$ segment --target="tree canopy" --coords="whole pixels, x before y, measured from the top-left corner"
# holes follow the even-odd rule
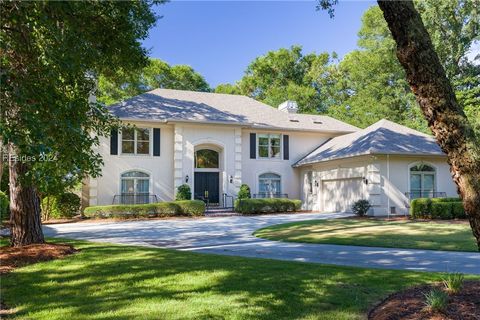
[[[263,56],[257,58],[248,66],[242,79],[234,84],[223,84],[216,87],[215,92],[243,94],[274,106],[286,100],[297,100],[302,113],[326,113],[338,119],[360,127],[365,127],[381,119],[385,118],[424,132],[430,133],[425,119],[405,77],[405,73],[396,56],[396,44],[392,37],[381,11],[378,6],[372,6],[363,14],[361,27],[358,33],[358,49],[347,54],[340,62],[334,54],[304,54],[299,46],[269,52]],[[460,104],[464,109],[475,128],[480,132],[480,65],[467,60],[467,54],[473,42],[479,40],[480,16],[479,4],[473,0],[456,0],[439,2],[434,0],[426,0],[417,2],[418,9],[431,36],[441,62],[454,86]],[[319,6],[333,12],[334,1],[319,1]]]
[[[148,65],[143,68],[129,72],[120,71],[112,77],[100,76],[98,100],[108,105],[140,94],[153,89],[160,88],[185,90],[200,91],[210,91],[211,89],[205,79],[191,67],[187,65],[177,65],[171,66],[159,59],[149,59]]]
[[[220,84],[214,91],[218,93],[229,93],[246,95],[273,106],[277,106],[281,103],[287,100],[294,100],[298,102],[301,113],[322,113],[326,111],[326,104],[325,100],[328,96],[322,91],[330,89],[323,82],[323,74],[331,61],[335,59],[336,55],[331,56],[327,53],[316,54],[312,53],[304,55],[300,46],[292,46],[290,49],[283,48],[275,51],[271,51],[264,55],[257,58],[248,66],[244,76],[241,80],[234,85],[228,84]]]
[[[2,17],[0,38],[2,54],[1,65],[1,103],[0,136],[4,144],[8,145],[12,226],[12,245],[20,245],[43,241],[39,220],[38,190],[48,187],[47,179],[56,189],[63,180],[68,186],[69,182],[87,176],[95,177],[100,173],[103,162],[95,147],[99,142],[98,137],[108,134],[115,121],[104,107],[92,100],[96,85],[95,79],[98,75],[113,76],[115,72],[127,73],[147,65],[146,51],[139,42],[147,37],[149,28],[155,24],[156,17],[150,7],[163,1],[140,0],[127,2],[69,1],[1,2]]]

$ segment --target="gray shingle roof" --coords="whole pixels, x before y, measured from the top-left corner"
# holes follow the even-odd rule
[[[235,124],[257,128],[283,129],[292,130],[319,131],[346,133],[355,132],[358,128],[327,116],[298,114],[289,114],[245,96],[200,92],[164,89],[156,89],[108,107],[110,111],[121,119],[151,121],[218,123]]]
[[[295,167],[331,160],[345,158],[362,155],[375,154],[421,155],[445,155],[438,145],[433,137],[384,119],[362,130],[352,133],[332,138],[321,145],[312,152],[294,164]]]

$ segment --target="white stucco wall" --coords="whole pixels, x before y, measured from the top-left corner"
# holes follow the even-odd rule
[[[136,123],[137,127],[161,128],[161,151],[160,156],[153,156],[153,143],[150,143],[150,155],[121,155],[121,135],[118,136],[118,155],[110,155],[110,137],[101,137],[100,142],[99,151],[103,158],[104,164],[102,171],[102,176],[95,179],[89,178],[89,195],[90,193],[89,205],[107,205],[112,204],[114,195],[120,194],[120,176],[124,171],[137,170],[144,171],[150,175],[150,193],[158,196],[160,200],[167,201],[173,199],[173,136],[174,130],[173,126],[155,123]],[[151,142],[153,138],[152,132],[150,136]]]
[[[193,194],[194,188],[194,153],[196,149],[200,149],[212,147],[219,151],[220,191],[220,198],[223,192],[232,195],[236,195],[242,179],[242,170],[237,166],[236,159],[236,152],[242,152],[237,148],[241,147],[241,141],[235,137],[240,137],[240,129],[235,126],[218,125],[214,126],[185,124],[175,124],[176,132],[181,132],[182,138],[181,148],[182,152],[181,161],[181,179],[176,178],[175,186],[185,183],[185,177],[189,175],[189,184]],[[234,179],[230,184],[230,175]]]
[[[189,175],[188,183],[194,193],[194,152],[198,149],[210,146],[220,151],[220,196],[224,192],[230,195],[236,195],[242,182],[251,186],[252,193],[258,193],[258,176],[264,173],[271,172],[279,174],[282,180],[282,193],[287,193],[290,198],[300,198],[301,183],[298,169],[291,168],[294,163],[313,150],[333,135],[310,132],[295,132],[256,130],[243,129],[239,126],[233,126],[216,124],[212,125],[185,123],[168,124],[151,122],[130,122],[140,127],[161,128],[161,154],[158,158],[153,156],[153,136],[151,132],[151,155],[121,155],[121,135],[118,136],[119,155],[110,155],[110,137],[100,138],[99,152],[103,156],[104,164],[101,177],[94,179],[89,178],[84,190],[86,195],[85,205],[107,205],[112,203],[114,195],[120,194],[120,175],[124,172],[132,170],[144,171],[150,175],[150,193],[158,196],[160,200],[167,201],[174,199],[176,187],[186,182],[186,176]],[[278,159],[250,159],[250,141],[249,136],[252,131],[257,134],[266,133],[289,134],[289,160],[283,160],[283,142],[282,146],[282,157]]]
[[[362,190],[354,196],[369,200],[373,207],[371,213],[375,215],[387,215],[394,206],[397,214],[408,214],[409,200],[404,194],[410,191],[409,179],[410,175],[409,167],[420,162],[428,163],[436,168],[435,191],[440,192],[445,192],[447,196],[457,196],[456,187],[451,177],[445,157],[389,156],[379,155],[377,156],[362,156],[339,160],[325,162],[301,168],[302,192],[301,196],[305,209],[323,211],[325,210],[325,201],[346,201],[340,196],[335,199],[325,199],[325,192],[322,181],[328,180],[362,178]],[[307,192],[307,171],[313,171],[313,180],[319,182],[311,194]],[[364,179],[369,180],[366,185]]]
[[[258,179],[259,175],[270,172],[281,175],[281,185],[282,193],[288,194],[288,197],[294,199],[300,199],[300,192],[301,188],[299,170],[291,167],[293,164],[309,153],[332,136],[320,133],[302,132],[280,132],[260,130],[242,130],[242,182],[250,186],[252,194],[259,192]],[[278,159],[250,159],[250,133],[263,134],[271,133],[274,134],[289,134],[289,160],[283,160],[283,140],[281,143],[281,157]]]

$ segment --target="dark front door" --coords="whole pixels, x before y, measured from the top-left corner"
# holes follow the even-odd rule
[[[208,199],[210,204],[219,204],[219,172],[195,172],[194,180],[194,198],[197,199],[204,200]]]

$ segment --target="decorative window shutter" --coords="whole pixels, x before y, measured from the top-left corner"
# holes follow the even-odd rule
[[[117,129],[113,129],[111,130],[110,141],[110,154],[113,155],[118,155],[118,131]]]
[[[256,159],[256,134],[254,133],[250,133],[250,159]]]
[[[283,156],[284,160],[289,160],[289,135],[283,135]]]
[[[154,128],[153,131],[153,156],[160,156],[160,148],[161,144],[160,140],[161,134],[160,128]]]

